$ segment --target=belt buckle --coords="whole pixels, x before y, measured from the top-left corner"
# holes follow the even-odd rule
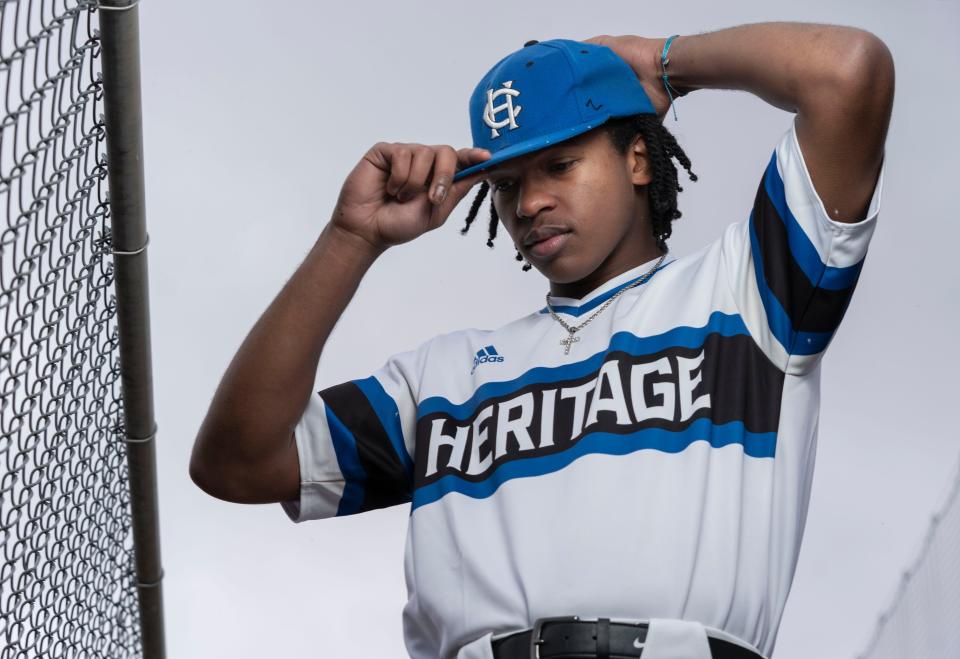
[[[534,622],[531,635],[530,648],[529,656],[535,659],[541,659],[539,650],[541,645],[546,641],[540,638],[543,625],[550,622],[567,622],[578,621],[581,619],[577,616],[558,616],[556,617],[547,617],[537,618]]]

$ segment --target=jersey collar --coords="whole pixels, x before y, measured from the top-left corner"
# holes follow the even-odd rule
[[[578,317],[591,311],[602,304],[620,290],[641,278],[657,261],[658,257],[629,270],[607,281],[581,298],[571,298],[559,296],[551,296],[551,304],[555,312]],[[657,269],[651,279],[660,271],[676,260],[668,258]],[[542,314],[549,314],[548,310],[545,305],[538,313]],[[642,283],[641,287],[647,285]]]

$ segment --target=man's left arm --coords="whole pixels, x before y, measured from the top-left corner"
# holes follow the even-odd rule
[[[721,259],[738,314],[765,355],[786,372],[798,375],[810,372],[816,366],[842,321],[859,277],[879,211],[884,164],[884,144],[892,106],[894,69],[889,51],[877,37],[860,29],[801,23],[761,23],[674,39],[667,54],[670,83],[683,95],[702,88],[748,90],[778,108],[795,113],[789,129],[780,138],[764,168],[751,210],[747,218],[728,226],[720,240]],[[665,39],[602,36],[586,40],[609,46],[634,69],[661,120],[671,103],[661,79],[660,57]]]

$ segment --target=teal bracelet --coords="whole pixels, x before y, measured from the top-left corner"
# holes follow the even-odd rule
[[[677,90],[670,85],[666,68],[669,63],[669,59],[667,57],[667,53],[674,39],[680,35],[672,35],[665,42],[661,56],[661,65],[663,73],[661,77],[664,84],[673,109],[675,121],[677,121],[677,115],[675,107],[675,100],[671,90],[678,96],[682,95]]]

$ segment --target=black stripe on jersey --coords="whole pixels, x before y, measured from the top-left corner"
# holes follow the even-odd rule
[[[375,411],[367,398],[356,384],[351,381],[328,388],[320,392],[323,401],[352,433],[355,439],[359,459],[367,477],[366,482],[362,483],[364,494],[363,502],[358,513],[412,501],[412,483]]]
[[[807,332],[834,332],[843,318],[855,288],[855,282],[845,289],[835,290],[821,288],[813,285],[796,261],[789,245],[786,224],[769,197],[764,180],[761,180],[755,200],[752,219],[762,257],[763,273],[770,291],[775,295],[788,315],[793,330]]]
[[[629,424],[618,423],[616,412],[606,410],[598,412],[596,422],[573,434],[576,401],[572,398],[561,398],[559,390],[586,384],[597,378],[599,370],[575,379],[526,385],[510,393],[481,401],[469,416],[457,421],[444,411],[428,414],[418,419],[416,436],[415,484],[418,488],[451,473],[464,480],[478,482],[486,479],[490,471],[509,461],[561,452],[576,443],[581,437],[596,432],[629,434],[645,428],[660,428],[673,431],[682,431],[698,419],[709,418],[715,425],[738,421],[751,433],[774,433],[778,430],[784,374],[759,349],[752,337],[744,334],[729,336],[709,334],[701,347],[672,347],[655,353],[635,355],[616,350],[605,355],[604,364],[616,360],[625,401],[632,401],[631,370],[636,364],[650,364],[664,358],[670,363],[669,373],[651,373],[643,378],[643,402],[649,407],[665,405],[664,395],[656,393],[663,387],[673,387],[671,418],[652,418],[638,421],[629,402]],[[478,474],[467,474],[466,470],[448,466],[454,450],[450,445],[439,446],[437,456],[438,470],[428,476],[428,450],[435,420],[442,420],[442,434],[455,437],[458,428],[470,427],[464,454],[469,456],[475,434],[473,424],[483,410],[532,393],[533,403],[532,420],[527,429],[535,449],[522,450],[515,436],[507,437],[506,453],[495,458],[490,467]],[[690,359],[702,354],[704,358],[692,376],[701,378],[693,393],[693,397],[710,394],[710,406],[695,410],[688,418],[681,418],[678,357]],[[498,414],[496,410],[478,426],[488,432],[478,454],[481,460],[492,453],[497,433]],[[553,428],[553,441],[544,446],[541,436],[544,420],[545,399],[551,401],[553,410],[545,426]],[[612,394],[609,382],[605,377],[599,395],[609,400]],[[587,400],[587,410],[597,393],[595,388]]]

